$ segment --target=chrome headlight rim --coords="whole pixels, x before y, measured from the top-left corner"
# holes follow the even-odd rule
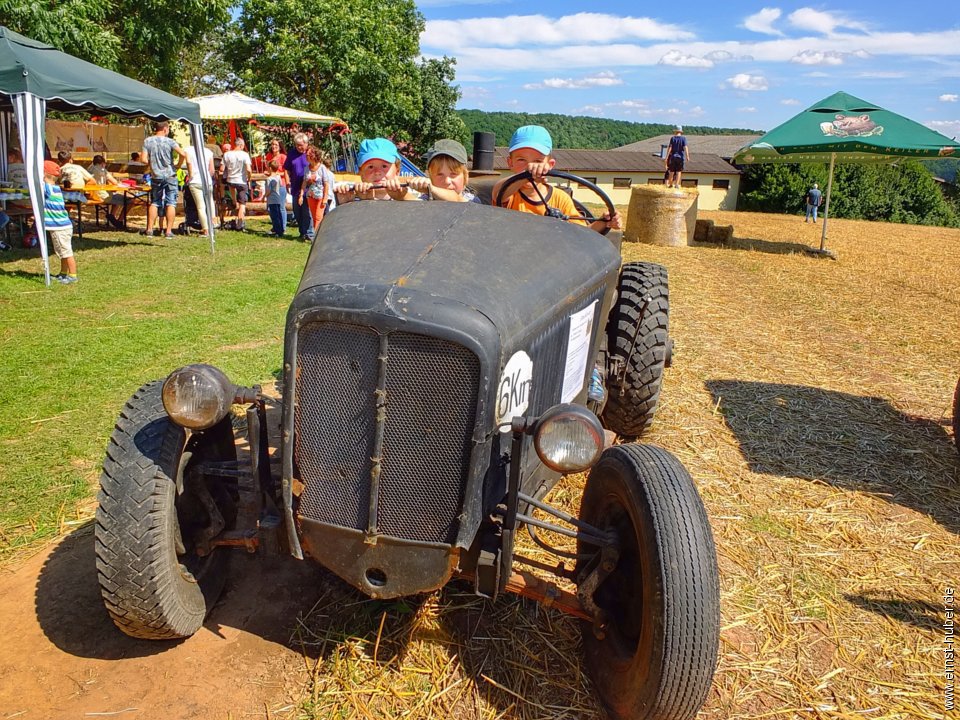
[[[602,426],[596,415],[584,406],[571,403],[564,403],[553,406],[537,419],[532,432],[534,447],[541,461],[550,469],[563,474],[582,472],[593,466],[599,459],[604,449],[604,434]],[[573,442],[584,441],[588,444],[577,449],[582,458],[578,461],[572,460],[569,456],[565,459],[557,456],[561,442]],[[567,425],[568,432],[564,434],[562,425]],[[560,432],[560,436],[554,436],[553,432]]]

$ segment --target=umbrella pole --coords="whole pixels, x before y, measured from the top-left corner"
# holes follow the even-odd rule
[[[828,182],[823,215],[822,230],[822,234],[820,248],[821,252],[825,251],[825,245],[827,233],[827,227],[830,201],[836,154],[831,152],[828,175]]]

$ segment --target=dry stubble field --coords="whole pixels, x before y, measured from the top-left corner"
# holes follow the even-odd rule
[[[722,597],[722,630],[718,671],[701,720],[780,718],[911,720],[954,717],[944,708],[944,592],[960,583],[957,536],[960,531],[960,462],[949,427],[950,406],[960,370],[960,230],[832,220],[829,246],[838,252],[837,262],[803,255],[802,246],[819,244],[819,229],[795,217],[702,211],[701,216],[735,227],[732,245],[679,248],[626,245],[624,259],[660,262],[669,269],[674,365],[667,371],[657,420],[645,441],[671,449],[689,469],[704,498],[718,547]],[[456,583],[423,599],[384,603],[370,602],[314,569],[298,570],[299,589],[278,587],[265,570],[260,609],[249,585],[260,582],[243,561],[234,568],[251,577],[233,580],[202,634],[135,663],[99,662],[100,682],[113,683],[127,665],[130,693],[99,709],[141,708],[136,717],[298,718],[601,718],[580,662],[577,622],[514,597],[487,604]],[[265,666],[262,643],[236,661],[260,679],[218,664],[215,646],[262,636],[275,654]],[[195,690],[162,685],[184,659],[206,676]],[[554,492],[551,500],[575,512],[583,477],[569,477]],[[145,712],[146,693],[135,687],[141,677],[157,692],[180,700]],[[279,593],[287,613],[257,623]],[[201,688],[223,679],[214,694]],[[107,639],[106,619],[94,612]],[[151,681],[142,668],[159,667]]]
[[[913,720],[954,717],[945,707],[944,593],[960,583],[957,538],[960,528],[960,463],[949,426],[952,397],[960,371],[960,231],[854,221],[831,221],[828,246],[839,255],[836,261],[811,257],[802,247],[819,245],[820,229],[797,217],[704,211],[699,216],[735,226],[730,246],[667,247],[625,245],[624,259],[659,262],[670,270],[671,333],[676,342],[673,367],[667,371],[660,409],[647,441],[668,448],[684,462],[701,490],[717,541],[721,577],[722,627],[719,666],[703,720],[778,718]],[[345,606],[341,593],[327,594],[302,620],[296,635],[311,671],[304,692],[314,717],[600,718],[580,663],[576,622],[516,599],[485,605],[454,585],[415,606]],[[573,476],[555,490],[552,500],[575,511],[583,478]]]

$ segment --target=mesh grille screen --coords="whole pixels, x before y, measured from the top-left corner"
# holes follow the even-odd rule
[[[379,502],[379,528],[386,534],[415,540],[451,543],[455,540],[464,493],[470,456],[470,438],[475,417],[479,370],[477,358],[461,346],[419,335],[396,333],[390,336],[387,370],[387,418],[384,442],[384,465]]]
[[[382,533],[406,539],[450,544],[455,541],[468,472],[479,379],[479,361],[463,346],[421,335],[395,332],[387,337],[386,414],[377,528]],[[367,528],[371,463],[374,452],[375,400],[379,335],[368,327],[336,323],[315,323],[302,326],[299,335],[295,422],[295,473],[305,485],[298,511],[301,515],[333,524],[360,529]]]
[[[295,425],[295,470],[306,487],[301,499],[300,513],[324,522],[359,529],[367,527],[370,458],[373,452],[374,426],[373,395],[377,382],[378,335],[370,329],[360,326],[330,323],[317,323],[301,327],[298,343]]]

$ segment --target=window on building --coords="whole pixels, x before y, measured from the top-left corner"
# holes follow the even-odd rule
[[[583,176],[583,179],[594,184],[597,184],[597,178],[595,177]]]
[[[725,190],[729,189],[730,185],[730,179],[714,179],[712,185],[713,189],[718,189]]]
[[[632,183],[632,178],[621,178],[613,177],[613,188],[627,188],[631,187]]]
[[[647,184],[652,185],[664,185],[666,181],[662,178],[648,178]]]
[[[681,181],[681,185],[684,187],[690,187],[694,188],[698,187],[698,179],[689,179],[683,178]]]

